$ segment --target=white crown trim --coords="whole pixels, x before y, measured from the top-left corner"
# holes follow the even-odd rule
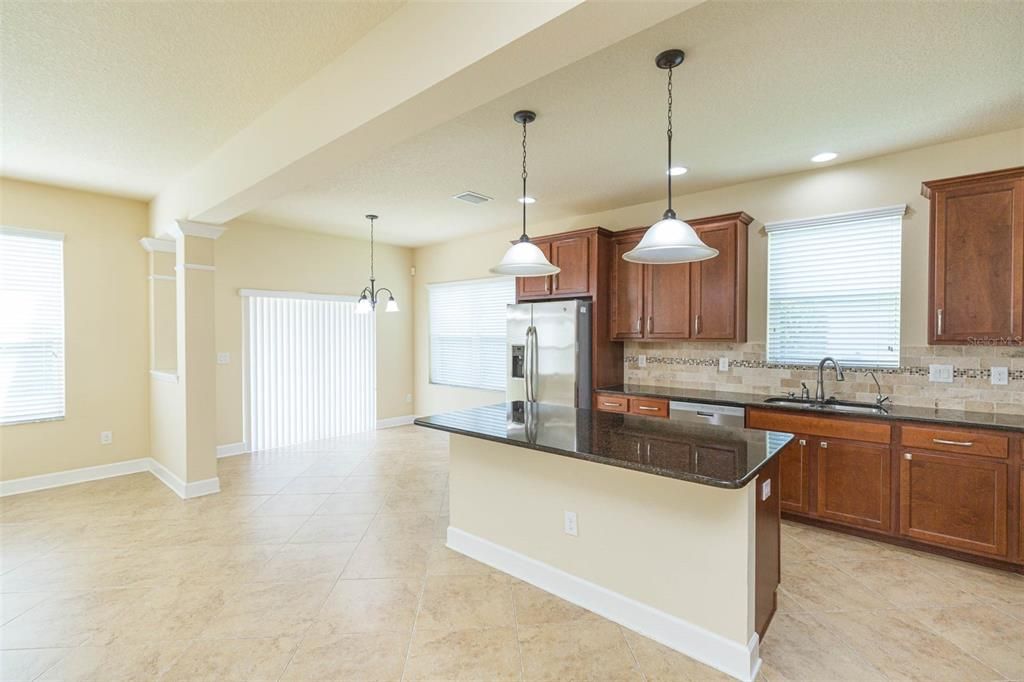
[[[163,275],[155,274],[150,276],[149,274],[148,279],[152,281],[175,281],[176,278],[175,275]]]
[[[176,236],[188,236],[206,238],[215,240],[221,236],[227,229],[216,225],[186,220],[176,220],[174,231]]]
[[[840,224],[892,217],[901,217],[906,213],[907,207],[906,203],[884,207],[825,215],[815,217],[796,219],[766,223],[764,227],[767,233],[785,230]]]
[[[0,234],[14,236],[60,241],[64,241],[65,235],[61,232],[6,226],[0,226]]]
[[[149,252],[175,253],[175,243],[173,240],[149,237],[139,239],[142,248]]]

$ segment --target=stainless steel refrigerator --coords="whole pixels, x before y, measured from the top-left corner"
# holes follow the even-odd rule
[[[507,399],[589,408],[591,391],[591,324],[589,299],[515,304],[508,306],[507,319]]]

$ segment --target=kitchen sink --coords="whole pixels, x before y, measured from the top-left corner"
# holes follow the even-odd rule
[[[888,413],[884,407],[872,403],[853,401],[842,401],[831,398],[823,402],[807,399],[784,397],[774,397],[765,399],[765,403],[798,409],[829,411],[846,413],[883,415]]]

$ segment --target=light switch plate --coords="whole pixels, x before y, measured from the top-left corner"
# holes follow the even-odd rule
[[[1008,384],[1008,367],[991,367],[991,384],[996,385],[1004,385]]]
[[[100,443],[104,445],[111,444],[113,439],[111,431],[103,431],[100,435]]]
[[[761,501],[767,500],[771,495],[771,479],[767,479],[762,483],[761,492]]]
[[[638,367],[646,367],[647,362],[647,358],[645,354],[640,354],[637,358],[637,363]]]
[[[719,360],[718,371],[723,372],[728,371],[729,367],[729,359],[726,357],[720,357]]]
[[[230,352],[218,352],[217,355],[217,364],[225,365],[230,363]]]
[[[569,535],[574,536],[578,536],[577,516],[575,512],[566,511],[564,514],[564,532]]]
[[[953,383],[953,365],[947,365],[929,364],[929,382],[946,383]]]

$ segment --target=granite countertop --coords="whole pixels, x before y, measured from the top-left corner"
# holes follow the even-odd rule
[[[517,401],[418,418],[414,422],[420,426],[573,458],[721,488],[741,488],[754,479],[758,471],[791,440],[792,434],[685,422],[660,418],[619,414],[547,404],[527,404]]]
[[[740,407],[753,407],[802,412],[860,419],[874,419],[924,422],[928,423],[1024,432],[1024,415],[997,414],[946,409],[935,409],[894,405],[886,405],[886,414],[856,414],[833,412],[763,402],[769,395],[737,393],[633,384],[600,387],[597,392],[616,393],[686,402],[691,402]]]

